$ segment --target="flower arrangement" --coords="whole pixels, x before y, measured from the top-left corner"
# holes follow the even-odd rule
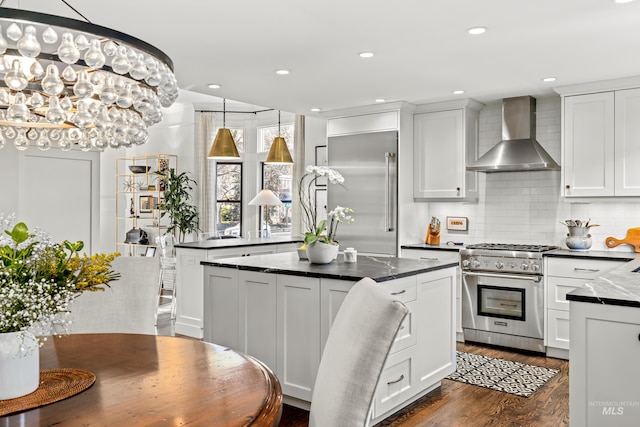
[[[69,311],[69,303],[82,292],[103,290],[111,281],[118,280],[120,275],[111,270],[111,263],[120,253],[97,254],[90,257],[78,254],[85,245],[80,241],[73,243],[65,240],[62,244],[53,243],[47,233],[37,228],[32,234],[24,222],[15,223],[14,215],[6,216],[0,214],[0,226],[9,228],[0,236],[0,333],[28,331],[38,335],[66,332],[65,326],[69,323],[65,316]]]
[[[316,241],[336,245],[338,242],[336,238],[337,231],[339,223],[344,223],[348,224],[354,221],[353,215],[354,211],[347,207],[338,206],[328,213],[329,221],[329,225],[327,228],[327,220],[317,221],[317,213],[315,207],[315,200],[313,188],[317,183],[317,179],[325,176],[330,184],[337,184],[344,187],[344,178],[340,173],[332,169],[325,167],[310,165],[306,167],[306,172],[301,178],[298,188],[299,198],[303,213],[303,219],[306,229],[304,241],[305,246]]]

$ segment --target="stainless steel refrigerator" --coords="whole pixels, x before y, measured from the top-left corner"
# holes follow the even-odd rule
[[[398,135],[397,131],[381,132],[332,137],[328,137],[328,165],[344,176],[346,189],[338,185],[329,185],[327,189],[327,210],[331,212],[337,205],[353,209],[355,221],[350,224],[339,224],[337,235],[341,250],[351,247],[364,254],[378,254],[392,256],[397,256],[397,193]]]

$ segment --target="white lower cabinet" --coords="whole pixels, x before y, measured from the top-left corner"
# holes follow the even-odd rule
[[[401,256],[407,258],[428,260],[437,261],[442,261],[459,262],[459,251],[455,250],[420,249],[411,249],[401,248]],[[464,342],[464,337],[462,327],[462,306],[461,302],[462,286],[462,278],[459,266],[456,270],[456,307],[455,305],[456,321],[455,327],[457,341]]]
[[[270,310],[276,312],[277,322],[276,334],[271,336],[277,343],[277,364],[275,372],[281,384],[283,394],[305,401],[311,401],[312,394],[321,354],[320,331],[320,279],[296,276],[276,275],[277,279],[277,300],[275,306],[271,306]]]
[[[233,268],[205,266],[205,316],[205,340],[248,353],[262,361],[274,371],[280,381],[287,403],[308,409],[323,349],[333,322],[345,298],[355,281],[305,277],[238,270]],[[379,283],[408,307],[410,311],[401,326],[376,389],[372,415],[374,424],[440,385],[441,380],[455,370],[455,299],[456,268],[448,268]]]
[[[566,298],[567,293],[586,284],[588,280],[594,279],[628,260],[602,259],[571,257],[564,258],[558,257],[545,257],[545,264],[546,319],[545,344],[547,348],[547,356],[568,359],[570,346],[569,309],[569,303]]]
[[[277,304],[277,295],[276,276],[250,271],[239,271],[239,287],[238,297],[239,301],[238,326],[238,349],[243,352],[254,356],[269,366],[276,366],[277,344],[273,337],[277,330],[277,317],[275,312],[269,308]]]
[[[569,372],[570,376],[569,386],[571,425],[591,427],[603,426],[614,427],[626,427],[637,426],[640,419],[640,370],[636,367],[640,356],[640,308],[571,301],[570,305],[571,317],[572,353]]]
[[[456,300],[455,287],[455,276],[450,275],[447,271],[436,271],[430,274],[417,276],[418,280],[418,289],[416,317],[415,321],[420,325],[419,338],[417,345],[417,355],[429,354],[429,357],[421,357],[416,365],[416,383],[419,390],[427,387],[455,370],[456,365],[455,361],[456,337],[454,332],[455,328],[455,321],[454,317]]]
[[[386,362],[385,367],[379,379],[374,400],[374,405],[373,418],[377,419],[397,406],[401,404],[415,394],[415,375],[412,375],[415,369],[416,356],[414,349],[406,349],[402,351],[390,354]]]
[[[203,268],[200,262],[228,258],[263,255],[286,252],[295,252],[299,243],[280,243],[276,244],[259,244],[251,246],[237,246],[209,249],[180,247],[176,248],[176,310],[175,333],[184,335],[200,339],[203,338]]]

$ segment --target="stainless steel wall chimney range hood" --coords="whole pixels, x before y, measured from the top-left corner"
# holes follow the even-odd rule
[[[536,101],[531,95],[503,99],[502,114],[502,140],[472,164],[468,165],[466,169],[470,171],[493,172],[522,171],[551,170],[560,170],[560,167],[536,140],[536,125],[535,121]]]

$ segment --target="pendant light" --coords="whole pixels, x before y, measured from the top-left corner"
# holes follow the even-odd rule
[[[284,138],[280,136],[281,127],[280,126],[280,109],[278,112],[278,137],[274,138],[274,140],[272,144],[266,159],[264,163],[271,164],[289,164],[294,163]]]
[[[226,97],[223,101],[223,127],[218,130],[207,158],[224,159],[235,159],[240,158],[236,145],[230,130],[226,128]]]

